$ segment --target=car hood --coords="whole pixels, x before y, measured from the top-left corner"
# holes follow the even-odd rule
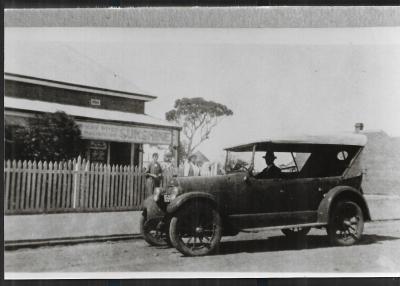
[[[240,178],[243,178],[246,174],[247,173],[243,172],[238,173],[224,175],[212,176],[204,176],[182,177],[176,177],[176,183],[180,188],[182,193],[198,191],[210,193],[216,192],[216,191],[225,189],[227,187],[232,184]]]

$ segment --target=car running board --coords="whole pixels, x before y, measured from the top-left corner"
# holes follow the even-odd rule
[[[315,222],[317,223],[310,223],[298,224],[279,226],[262,227],[251,229],[241,229],[240,232],[249,233],[257,233],[262,231],[273,230],[296,228],[313,227],[322,227],[328,225],[325,223],[319,223]]]

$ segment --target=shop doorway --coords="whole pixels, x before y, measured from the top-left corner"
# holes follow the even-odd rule
[[[110,162],[108,162],[112,165],[118,164],[119,165],[130,165],[131,163],[131,143],[111,142],[109,143],[110,153]]]
[[[132,162],[135,167],[140,165],[141,163],[142,145],[140,144],[132,144],[133,152],[134,152],[132,156],[133,158],[133,162]]]

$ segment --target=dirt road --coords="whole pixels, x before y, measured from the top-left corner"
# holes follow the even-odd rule
[[[218,255],[203,257],[184,257],[173,248],[165,248],[149,247],[142,239],[63,246],[44,247],[33,249],[20,249],[5,252],[5,272],[77,272],[88,271],[92,272],[169,271],[179,272],[186,271],[195,272],[200,271],[213,272],[217,271],[226,272],[232,271],[249,272],[330,272],[393,272],[400,273],[400,220],[394,221],[373,222],[366,224],[362,241],[357,245],[349,247],[333,247],[328,244],[324,230],[312,230],[304,242],[298,243],[289,242],[279,231],[272,231],[255,233],[243,233],[235,237],[227,237],[223,239]]]

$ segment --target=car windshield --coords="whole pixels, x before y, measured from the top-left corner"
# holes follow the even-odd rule
[[[275,165],[280,168],[282,172],[289,173],[300,172],[308,159],[310,157],[310,153],[288,152],[273,152],[276,158],[274,162]],[[249,168],[252,162],[252,152],[229,152],[227,160],[227,172],[234,172],[243,171]],[[266,152],[255,152],[254,157],[254,174],[261,172],[266,167],[266,163],[264,157]]]

